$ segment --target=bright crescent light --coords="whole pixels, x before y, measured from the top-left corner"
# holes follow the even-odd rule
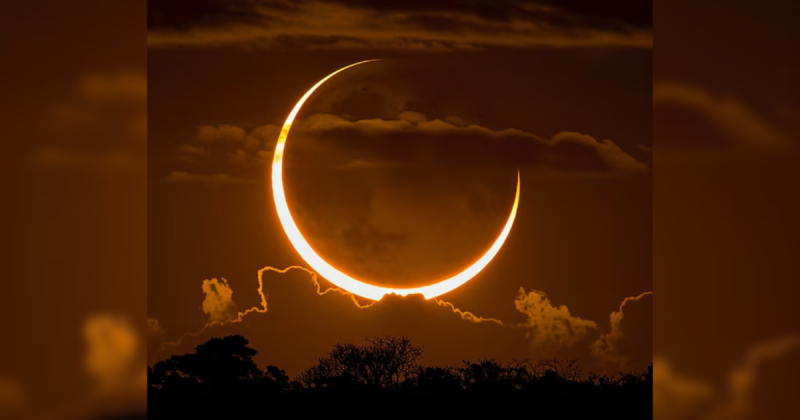
[[[356,65],[379,60],[375,59],[364,61],[349,65],[332,73],[318,82],[303,96],[290,113],[280,133],[274,154],[272,168],[272,187],[274,200],[280,221],[291,243],[303,259],[320,275],[335,285],[356,295],[379,301],[385,294],[395,294],[403,296],[411,294],[422,294],[427,300],[455,289],[464,284],[480,272],[495,256],[505,241],[512,227],[517,212],[520,193],[520,179],[518,171],[517,180],[516,197],[508,219],[502,231],[491,247],[485,252],[483,256],[462,272],[452,277],[427,286],[412,288],[388,288],[372,285],[355,279],[331,266],[316,253],[301,234],[291,215],[285,195],[282,179],[282,161],[289,131],[296,116],[304,103],[316,89],[333,76]]]

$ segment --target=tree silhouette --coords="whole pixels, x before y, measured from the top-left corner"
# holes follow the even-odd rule
[[[422,357],[423,347],[412,345],[410,339],[403,337],[399,338],[387,336],[373,338],[363,345],[347,344],[337,344],[329,351],[325,357],[320,358],[316,364],[299,375],[298,382],[308,388],[330,387],[334,386],[356,388],[392,388],[397,387],[406,379],[415,377],[418,372],[417,361]]]
[[[531,379],[531,375],[524,363],[514,361],[505,363],[499,363],[492,359],[482,359],[475,363],[468,361],[463,361],[463,365],[457,369],[462,379],[463,385],[465,389],[480,391],[507,391],[520,389],[523,383]]]
[[[628,372],[613,376],[590,374],[584,377],[576,360],[544,360],[534,364],[524,361],[497,362],[493,359],[467,360],[456,366],[426,366],[422,364],[423,347],[414,345],[405,337],[380,336],[360,344],[339,343],[293,380],[280,368],[268,365],[262,373],[253,360],[258,353],[243,336],[238,335],[212,339],[196,347],[192,353],[171,357],[148,368],[148,418],[234,419],[292,415],[303,418],[313,415],[352,414],[355,408],[382,407],[376,413],[392,417],[433,415],[432,409],[439,409],[442,415],[470,418],[489,409],[492,417],[518,416],[520,407],[529,407],[529,414],[543,418],[561,418],[612,417],[616,419],[652,417],[652,366],[647,372]]]
[[[451,395],[463,390],[462,379],[458,371],[455,367],[421,367],[416,377],[416,382],[409,381],[408,388],[416,389],[420,395],[429,396],[437,394]]]
[[[194,353],[181,356],[173,356],[166,360],[158,363],[153,368],[149,380],[150,385],[159,388],[167,388],[196,387],[200,384],[215,388],[240,385],[263,377],[262,373],[252,359],[258,352],[248,346],[249,342],[246,338],[240,335],[233,335],[222,338],[214,338],[196,347]]]

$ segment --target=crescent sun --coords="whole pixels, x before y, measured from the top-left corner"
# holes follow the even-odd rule
[[[378,60],[374,59],[351,64],[328,75],[307,91],[292,110],[285,122],[279,136],[273,157],[271,181],[274,201],[281,224],[291,243],[306,263],[320,275],[338,287],[359,296],[377,301],[387,294],[393,294],[404,296],[411,294],[422,294],[425,299],[430,299],[455,289],[464,284],[484,269],[499,251],[511,230],[517,212],[520,193],[520,177],[518,171],[515,200],[506,224],[493,244],[477,261],[455,276],[422,287],[412,288],[389,288],[377,286],[355,279],[330,265],[315,252],[300,232],[291,215],[285,195],[282,177],[282,164],[287,138],[292,124],[303,104],[318,87],[335,75],[351,67]]]

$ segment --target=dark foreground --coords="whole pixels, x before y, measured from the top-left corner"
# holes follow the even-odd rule
[[[434,416],[476,418],[520,417],[549,419],[590,418],[639,419],[652,418],[652,371],[619,375],[615,377],[582,376],[573,360],[563,363],[553,360],[536,363],[499,363],[492,360],[465,362],[461,366],[435,367],[419,365],[423,350],[404,338],[382,337],[363,345],[338,344],[315,365],[291,380],[278,368],[270,366],[262,372],[251,359],[258,353],[247,345],[247,340],[239,335],[213,339],[197,347],[194,353],[170,358],[149,368],[148,418],[232,419],[249,417],[302,418],[313,415],[345,415],[392,418],[411,417],[430,418]]]

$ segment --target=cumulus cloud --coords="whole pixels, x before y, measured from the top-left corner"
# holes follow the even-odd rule
[[[610,16],[595,9],[542,2],[521,4],[503,1],[471,3],[467,5],[455,3],[409,7],[383,2],[374,6],[341,2],[238,2],[234,4],[211,1],[193,13],[176,13],[177,6],[168,2],[148,10],[148,45],[157,49],[189,45],[198,47],[229,44],[254,43],[265,48],[285,49],[361,49],[365,48],[438,51],[473,50],[494,47],[569,46],[619,46],[651,48],[651,8],[639,10],[626,5],[626,10],[637,10],[637,19],[631,20],[629,16]]]
[[[157,346],[153,346],[149,352],[148,358],[152,361],[164,350],[169,347],[176,347],[182,344],[188,337],[199,338],[210,329],[241,321],[243,315],[252,311],[266,312],[266,298],[262,292],[261,286],[259,289],[264,307],[263,311],[257,308],[250,309],[239,314],[237,306],[232,297],[233,291],[225,278],[203,279],[202,288],[204,299],[201,306],[203,312],[207,317],[205,324],[198,331],[185,333],[173,341],[160,341]],[[148,343],[154,343],[165,334],[157,319],[147,318],[148,334],[155,338]]]
[[[279,128],[275,125],[269,124],[260,126],[255,128],[248,133],[245,129],[234,125],[226,124],[212,126],[202,126],[198,127],[194,139],[194,143],[203,147],[208,147],[211,145],[233,148],[242,153],[255,154],[260,150],[265,150],[273,146],[279,133]],[[190,144],[183,144],[179,147],[188,151],[193,151],[188,147],[197,147]]]
[[[161,326],[159,320],[155,318],[147,318],[147,332],[148,336],[163,336],[165,332]]]
[[[678,420],[692,418],[699,418],[700,414],[707,414],[714,394],[712,387],[703,381],[686,377],[678,374],[665,358],[655,358],[653,362],[653,411],[655,420]]]
[[[87,372],[95,381],[95,393],[104,394],[124,393],[144,389],[146,371],[140,363],[140,338],[127,318],[110,314],[99,314],[87,318],[83,327],[83,333],[87,348],[84,360],[84,366]]]
[[[795,334],[788,334],[776,339],[755,344],[749,350],[741,363],[729,369],[727,380],[722,385],[727,389],[721,390],[714,387],[711,381],[692,378],[678,373],[664,357],[655,358],[653,364],[653,404],[654,420],[665,420],[695,418],[709,420],[735,420],[755,418],[774,418],[779,415],[783,418],[796,418],[797,409],[793,397],[796,392],[796,377],[792,376],[788,382],[772,383],[763,381],[768,364],[782,363],[780,371],[790,358],[796,361],[800,344],[800,337]],[[766,390],[766,394],[773,395],[780,400],[764,403],[756,398],[760,387]],[[772,392],[773,387],[777,387],[779,392]]]
[[[784,358],[793,351],[797,357],[797,350],[800,350],[800,335],[790,334],[771,341],[760,343],[751,348],[744,360],[740,365],[731,370],[728,379],[728,394],[727,399],[713,414],[712,419],[716,420],[739,419],[749,418],[751,414],[755,413],[754,389],[758,378],[764,365],[777,359]],[[776,384],[779,386],[789,388],[790,384]]]
[[[742,364],[730,372],[728,398],[718,400],[712,387],[706,383],[684,377],[662,359],[656,359],[653,364],[654,376],[654,408],[655,418],[666,419],[686,418],[693,413],[708,412],[710,403],[714,403],[716,417],[701,417],[720,419],[747,418],[745,413],[755,411],[757,402],[752,398],[764,366],[767,362],[786,357],[790,352],[800,349],[800,340],[795,336],[788,336],[778,340],[754,347]],[[543,292],[520,289],[515,305],[519,312],[526,315],[526,321],[520,325],[529,330],[529,338],[535,354],[547,357],[558,351],[579,343],[593,331],[599,330],[593,321],[582,319],[572,314],[567,307],[554,305]],[[321,287],[314,272],[298,266],[283,270],[268,267],[259,271],[258,288],[261,305],[236,314],[233,304],[232,292],[226,281],[214,279],[204,281],[203,289],[207,296],[202,309],[212,319],[233,322],[240,321],[246,314],[254,312],[263,313],[267,311],[267,301],[262,276],[265,272],[279,272],[284,273],[290,269],[297,269],[307,272],[313,281],[317,294],[323,295],[333,290]],[[652,301],[652,294],[649,292],[626,298],[609,317],[609,330],[591,345],[596,356],[609,360],[621,355],[624,348],[620,344],[631,337],[631,330],[627,329],[629,321],[633,320],[634,309]],[[500,326],[508,324],[459,310],[455,305],[436,300],[442,311],[451,312],[462,319],[473,322],[484,322]],[[339,290],[344,296],[348,293]]]
[[[520,288],[518,297],[514,301],[517,310],[526,315],[527,320],[523,325],[527,328],[526,337],[530,339],[531,350],[534,355],[541,357],[553,357],[560,351],[574,346],[584,339],[590,331],[597,329],[597,325],[594,321],[581,319],[572,315],[565,305],[554,306],[544,292],[533,290],[526,293],[524,288]]]
[[[210,153],[208,151],[205,147],[200,147],[189,144],[182,144],[178,146],[178,150],[179,154],[178,159],[186,161],[197,162],[199,158],[206,156]]]
[[[205,297],[202,306],[203,312],[208,315],[208,324],[222,324],[232,321],[237,318],[237,307],[232,298],[233,291],[228,284],[225,278],[220,279],[213,278],[210,280],[204,280],[202,286]]]
[[[626,297],[621,304],[619,310],[611,313],[610,318],[610,331],[601,335],[598,339],[591,344],[591,353],[600,360],[606,371],[623,371],[633,367],[632,363],[631,346],[624,342],[627,332],[624,323],[626,305],[629,310],[632,305],[646,301],[652,302],[652,292],[646,292],[634,297]],[[652,334],[646,334],[641,328],[630,332],[638,336],[632,339],[639,339],[636,348],[640,352],[646,353],[645,358],[652,356]],[[644,321],[649,328],[652,324],[652,317],[640,317],[636,321]],[[648,305],[645,310],[652,314],[652,306]],[[644,360],[645,365],[649,364],[650,360]],[[645,366],[635,366],[637,370]]]
[[[495,318],[487,317],[460,309],[456,304],[439,299],[424,300],[421,296],[402,298],[391,295],[380,301],[370,301],[364,302],[348,291],[329,285],[323,285],[314,271],[301,266],[291,266],[284,269],[266,267],[258,271],[257,293],[259,304],[239,312],[232,298],[233,292],[225,279],[210,279],[203,282],[204,299],[202,307],[208,318],[205,324],[199,331],[185,334],[175,341],[164,343],[151,356],[151,361],[155,361],[158,353],[166,348],[179,346],[186,338],[202,338],[211,329],[242,322],[245,317],[254,313],[266,314],[268,310],[268,296],[265,275],[269,273],[284,274],[293,270],[302,271],[308,274],[309,283],[317,296],[338,295],[350,302],[354,310],[368,310],[367,318],[376,315],[394,317],[394,311],[413,311],[415,316],[432,316],[444,323],[457,319],[507,331],[498,333],[507,338],[511,335],[520,334],[516,340],[522,339],[522,334],[530,346],[525,355],[534,359],[561,357],[565,354],[592,356],[585,365],[594,369],[600,360],[626,360],[630,348],[618,344],[631,332],[623,321],[632,318],[630,309],[633,303],[640,303],[652,294],[648,292],[635,297],[626,298],[620,306],[620,310],[610,316],[610,330],[599,339],[592,341],[601,332],[596,322],[573,315],[566,306],[553,304],[544,292],[535,290],[527,291],[522,288],[513,303],[518,311],[526,316],[524,322],[510,322]],[[630,370],[641,370],[652,361],[643,359],[646,363],[642,366],[631,366]],[[334,304],[338,312],[343,308],[341,300]],[[608,369],[603,371],[615,375],[618,370]],[[329,305],[334,301],[328,301],[320,305]],[[285,317],[286,312],[274,316]],[[148,325],[155,325],[156,321],[149,321]],[[602,352],[593,351],[597,346]],[[285,290],[283,286],[276,286],[280,290]],[[653,357],[649,351],[647,356]]]
[[[198,127],[197,134],[197,139],[202,142],[207,143],[227,142],[236,143],[244,143],[247,136],[247,134],[242,128],[232,125],[222,124],[224,125],[212,126],[204,126]]]
[[[317,274],[313,271],[301,266],[292,266],[282,269],[268,266],[258,271],[258,284],[257,293],[260,299],[260,304],[237,313],[237,306],[233,301],[232,296],[233,292],[225,278],[219,280],[215,278],[203,280],[202,288],[205,296],[202,306],[203,312],[209,317],[203,327],[198,331],[185,333],[176,340],[168,342],[161,342],[147,357],[153,362],[161,352],[169,347],[176,347],[182,344],[189,337],[198,338],[212,328],[241,322],[245,316],[251,313],[266,313],[268,309],[268,293],[264,292],[264,274],[270,272],[284,274],[292,270],[300,270],[309,274],[311,282],[320,296],[333,292],[349,298],[355,307],[362,309],[372,306],[374,302],[363,304],[351,293],[336,287],[323,288],[318,279]],[[153,324],[157,325],[159,321],[148,319],[148,328]]]
[[[227,168],[225,173],[210,174],[194,173],[178,170],[173,172],[167,177],[167,181],[202,183],[220,186],[232,184],[248,183],[254,180],[254,174],[261,172],[252,170],[260,168],[272,159],[274,146],[280,131],[276,125],[268,124],[256,127],[249,131],[237,126],[228,124],[208,125],[197,127],[195,134],[177,146],[177,159],[183,163],[200,164],[207,166],[220,165]]]

